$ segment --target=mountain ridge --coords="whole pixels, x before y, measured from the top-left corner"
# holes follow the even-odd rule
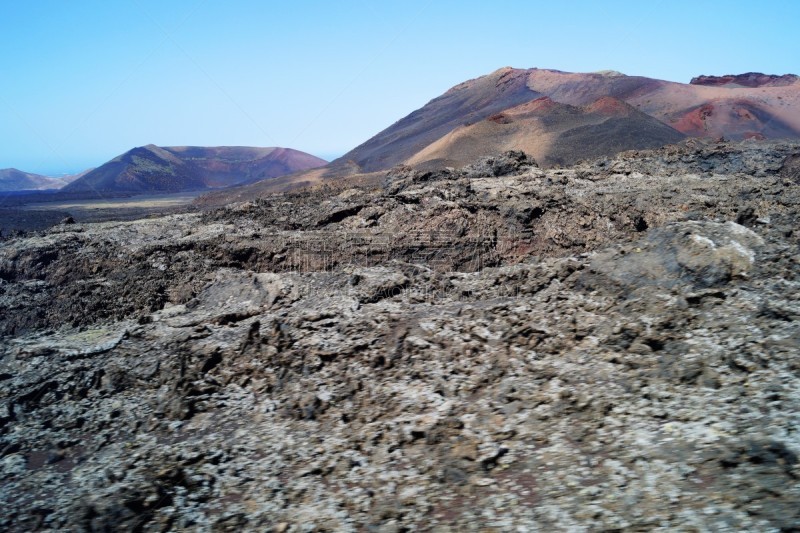
[[[742,74],[731,74],[719,76],[709,75],[702,75],[692,78],[689,83],[693,85],[724,86],[754,87],[773,86],[783,86],[792,84],[800,81],[800,77],[794,74],[774,75],[770,75],[758,72],[750,72]]]

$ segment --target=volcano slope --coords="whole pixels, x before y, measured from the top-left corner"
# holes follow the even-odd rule
[[[800,353],[799,145],[687,143],[544,171],[519,152],[488,158],[460,170],[393,169],[375,186],[327,188],[284,194],[211,212],[128,222],[68,225],[2,243],[0,250],[2,357],[0,364],[0,528],[7,531],[64,530],[456,531],[591,530],[793,530],[800,522]]]

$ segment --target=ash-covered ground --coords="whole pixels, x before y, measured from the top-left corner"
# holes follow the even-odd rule
[[[800,514],[800,145],[783,143],[687,143],[544,171],[520,153],[508,153],[459,170],[424,172],[398,167],[373,186],[337,186],[271,197],[210,212],[123,222],[65,225],[0,242],[0,528],[7,531],[321,531],[798,530]]]

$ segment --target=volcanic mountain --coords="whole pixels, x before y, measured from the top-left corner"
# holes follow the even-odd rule
[[[443,147],[450,141],[467,145],[471,152],[482,139],[464,144],[464,136],[495,135],[497,127],[476,124],[499,115],[514,117],[516,133],[508,131],[503,135],[505,147],[523,149],[533,143],[544,159],[573,161],[584,154],[571,152],[570,144],[580,150],[580,143],[569,143],[565,146],[551,140],[565,134],[569,124],[566,115],[576,116],[576,112],[557,105],[533,103],[544,97],[557,104],[604,107],[610,102],[596,101],[609,97],[626,103],[631,107],[686,135],[700,137],[724,137],[736,140],[747,138],[800,138],[800,78],[792,75],[772,76],[755,73],[723,77],[703,76],[684,84],[622,74],[611,71],[595,73],[570,73],[553,70],[533,69],[524,70],[507,67],[482,77],[459,84],[332,163],[332,174],[354,166],[367,173],[409,161],[420,162],[426,158],[425,154],[458,153],[458,146]],[[631,128],[617,120],[609,132],[599,127],[593,133],[581,129],[575,136],[591,142],[608,142],[607,134],[622,135],[629,140],[617,139],[606,146],[606,150],[616,151],[641,147],[643,140],[636,132],[644,127],[649,146],[673,142],[676,136],[672,131],[646,126],[643,117],[628,110],[615,118],[635,121]],[[544,144],[561,152],[557,155],[545,154]],[[536,109],[533,114],[522,104],[530,104]],[[543,136],[543,141],[529,139],[531,135]],[[583,115],[597,115],[590,109],[585,109]]]
[[[135,148],[94,169],[64,188],[64,192],[174,192],[218,188],[247,183],[322,166],[326,161],[309,154],[286,148],[220,147],[160,147],[148,145]]]
[[[0,169],[0,192],[57,189],[62,187],[68,182],[61,178],[53,178],[37,174],[29,173],[12,168]]]

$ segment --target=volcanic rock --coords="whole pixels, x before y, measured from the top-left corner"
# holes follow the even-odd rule
[[[692,141],[656,150],[631,152],[557,169],[541,169],[520,153],[500,154],[462,169],[394,169],[376,182],[280,194],[212,211],[125,222],[62,225],[0,242],[0,528],[6,531],[83,530],[441,530],[792,530],[800,520],[797,426],[800,422],[800,246],[797,238],[800,186],[789,174],[800,145],[787,143]]]

